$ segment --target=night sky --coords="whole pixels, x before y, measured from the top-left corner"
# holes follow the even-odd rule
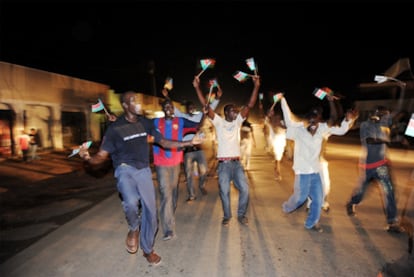
[[[356,86],[363,82],[373,82],[374,75],[383,73],[400,58],[408,57],[414,61],[412,11],[408,1],[334,1],[327,2],[297,1],[139,1],[44,1],[3,0],[0,5],[0,60],[21,65],[107,84],[117,92],[132,90],[152,95],[155,82],[157,96],[161,96],[160,91],[166,77],[172,77],[175,84],[170,96],[177,101],[192,100],[198,103],[192,84],[192,79],[200,70],[199,59],[216,58],[216,65],[201,75],[202,82],[206,85],[210,78],[217,78],[224,92],[223,101],[244,104],[248,101],[253,84],[251,80],[241,84],[231,76],[237,69],[251,74],[244,60],[251,57],[255,58],[262,81],[261,93],[265,94],[265,102],[270,101],[272,92],[283,91],[291,105],[292,110],[300,111],[319,99],[311,94],[315,87],[327,86],[351,100],[355,97]],[[149,74],[152,67],[155,75]]]

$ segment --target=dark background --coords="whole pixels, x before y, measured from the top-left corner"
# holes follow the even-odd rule
[[[265,101],[271,104],[272,92],[283,90],[294,111],[301,112],[318,99],[311,94],[315,87],[327,86],[346,97],[345,105],[351,105],[352,100],[358,97],[355,87],[360,83],[373,82],[375,74],[381,74],[400,58],[409,57],[413,61],[412,24],[412,9],[407,1],[193,1],[40,1],[3,0],[0,5],[0,60],[21,65],[107,84],[118,93],[129,90],[160,96],[160,90],[167,76],[172,77],[175,84],[170,96],[177,101],[192,100],[198,103],[192,84],[192,79],[200,70],[199,60],[205,58],[216,58],[216,67],[206,70],[201,77],[206,93],[208,78],[217,78],[224,91],[223,102],[247,103],[252,87],[251,79],[241,84],[231,76],[237,69],[251,74],[244,60],[254,56],[262,79],[261,93],[265,94]]]

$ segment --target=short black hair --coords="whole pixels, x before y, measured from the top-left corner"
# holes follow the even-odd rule
[[[173,103],[171,99],[166,98],[166,99],[161,102],[161,106],[164,107],[168,104],[171,104],[172,106]]]
[[[127,92],[123,92],[120,96],[120,103],[122,104],[127,102],[128,101],[127,96],[127,95],[131,94],[135,94],[133,95],[137,94],[133,91],[125,91]]]

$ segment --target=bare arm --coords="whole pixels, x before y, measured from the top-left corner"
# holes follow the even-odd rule
[[[95,155],[91,156],[87,148],[83,146],[81,146],[79,150],[79,156],[84,160],[88,162],[89,164],[94,165],[98,165],[102,164],[109,159],[109,154],[107,151],[100,149]]]
[[[193,80],[193,85],[195,89],[200,102],[203,108],[203,112],[211,119],[213,119],[215,114],[213,110],[210,106],[208,106],[205,98],[202,91],[201,90],[199,84],[200,86],[200,81],[199,77],[195,76]]]
[[[89,164],[94,165],[99,165],[103,163],[108,160],[110,156],[108,152],[102,149],[99,150],[95,155],[91,156],[87,148],[83,146],[80,147],[79,155],[82,159],[88,162]],[[163,138],[158,142],[162,147],[170,149],[173,148],[178,148],[191,147],[191,146],[200,144],[203,142],[203,138],[202,138],[197,134],[191,139],[193,140],[185,141],[178,141],[170,140]]]
[[[245,119],[248,115],[250,109],[253,108],[256,102],[260,85],[260,77],[255,75],[255,76],[252,77],[254,83],[254,87],[249,101],[247,106],[243,108],[240,112],[241,116]]]

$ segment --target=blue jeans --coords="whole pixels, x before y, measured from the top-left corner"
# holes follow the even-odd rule
[[[245,174],[242,165],[240,161],[226,161],[224,162],[219,162],[218,167],[218,172],[219,192],[222,203],[223,210],[225,219],[229,219],[232,217],[230,197],[230,184],[233,180],[234,186],[239,190],[238,209],[237,213],[238,217],[245,216],[249,202],[249,188]]]
[[[321,178],[319,173],[313,173],[311,174],[299,174],[295,175],[294,191],[287,201],[282,204],[282,208],[285,213],[289,213],[294,211],[304,203],[309,196],[312,200],[307,218],[305,222],[305,228],[310,229],[316,224],[317,224],[320,218],[321,208],[323,195]]]
[[[160,215],[161,223],[163,230],[164,236],[175,233],[175,213],[177,205],[178,195],[178,188],[180,169],[180,164],[173,166],[155,166],[156,171],[160,194]]]
[[[194,188],[192,175],[193,171],[193,164],[196,160],[198,166],[199,176],[199,187],[200,189],[204,188],[207,175],[207,162],[205,156],[204,151],[201,150],[199,151],[186,152],[184,155],[184,167],[186,176],[187,188],[188,196],[191,197],[195,197],[195,193]]]
[[[115,169],[114,175],[117,180],[117,188],[121,198],[123,210],[130,230],[134,231],[140,228],[140,245],[145,253],[152,253],[154,242],[158,227],[158,222],[155,190],[152,178],[152,174],[149,167],[138,169],[132,166],[126,164],[122,164]],[[141,204],[142,210],[141,216],[140,216],[138,205]]]
[[[354,191],[349,203],[347,204],[359,204],[362,200],[368,186],[372,180],[376,179],[380,183],[383,193],[384,200],[384,204],[386,208],[386,215],[387,223],[391,224],[398,221],[397,214],[397,210],[395,196],[392,181],[389,173],[389,169],[387,165],[383,165],[376,168],[370,169],[365,169],[365,176],[362,177],[359,185]]]

